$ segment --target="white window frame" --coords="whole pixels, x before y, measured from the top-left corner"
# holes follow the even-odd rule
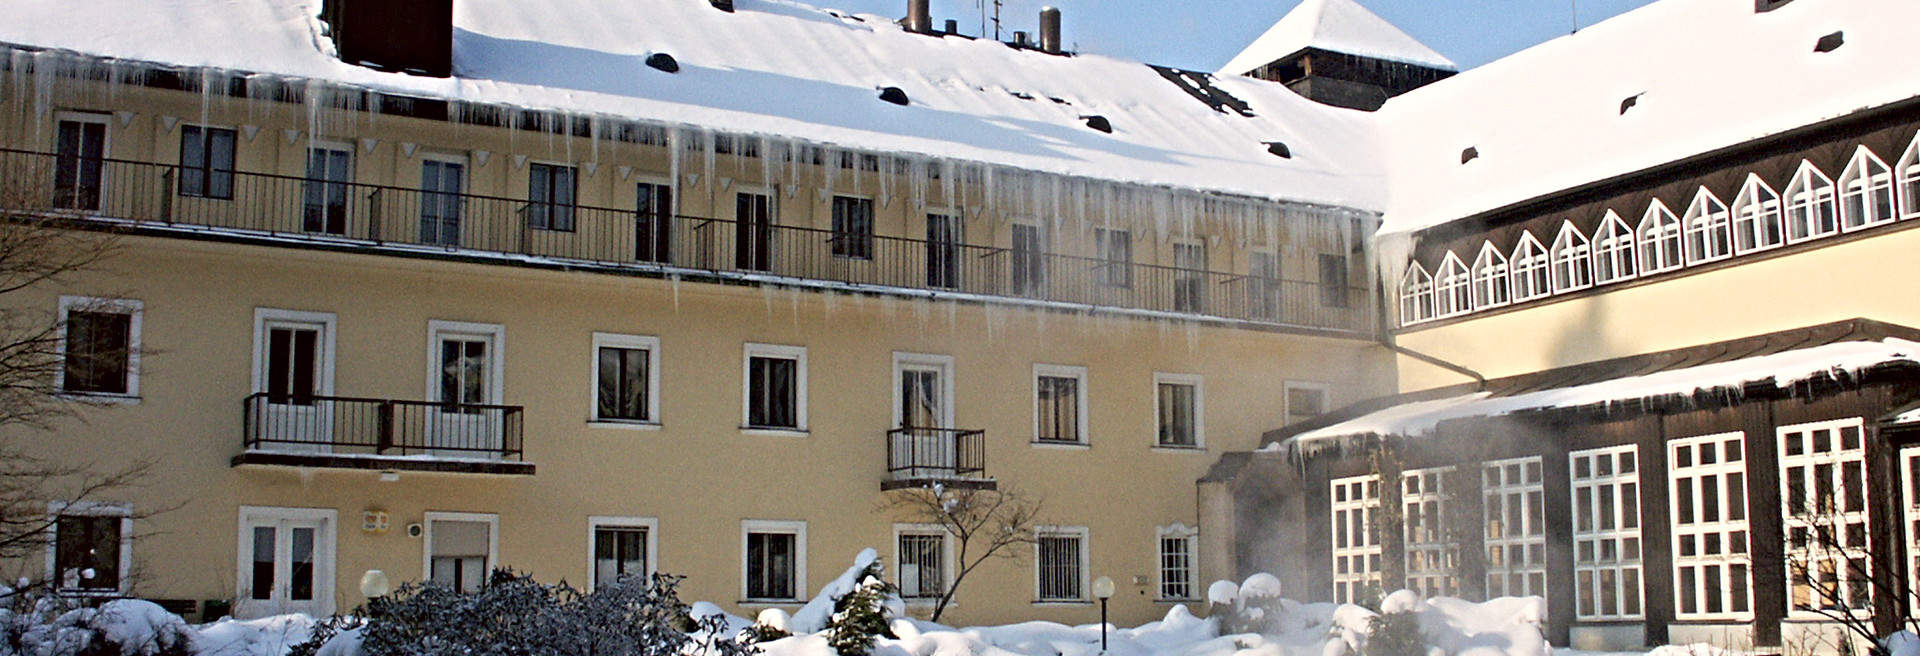
[[[54,389],[62,396],[114,403],[137,404],[141,397],[141,375],[142,329],[144,306],[141,300],[62,295],[59,299]],[[74,310],[95,311],[130,315],[125,393],[65,391],[65,378],[67,345],[66,336],[69,313]]]
[[[109,160],[113,158],[114,122],[110,113],[86,111],[62,110],[55,113],[52,129],[48,131],[50,141],[47,145],[46,152],[53,153],[58,150],[58,127],[61,122],[91,123],[103,126],[102,135],[102,157]],[[103,162],[101,166],[101,177],[99,186],[103,191],[109,188],[112,169]],[[175,189],[165,189],[169,197],[175,193]],[[94,210],[71,210],[70,211],[86,212]]]
[[[1155,602],[1185,602],[1198,600],[1199,594],[1197,540],[1199,529],[1176,522],[1170,525],[1156,527],[1155,551],[1156,555],[1155,569],[1156,573]],[[1168,578],[1167,554],[1164,542],[1168,540],[1179,540],[1185,543],[1186,559],[1185,569],[1187,592],[1185,596],[1167,596]]]
[[[1782,195],[1783,219],[1789,245],[1838,234],[1841,230],[1841,220],[1836,203],[1836,189],[1831,178],[1809,161],[1803,159]],[[1832,229],[1822,229],[1823,210],[1825,219],[1831,221]]]
[[[1902,527],[1901,534],[1906,540],[1905,544],[1910,545],[1920,544],[1920,446],[1908,446],[1900,449],[1898,463],[1899,470],[1896,477],[1902,487]],[[1920,570],[1920,549],[1907,548],[1905,564],[1908,581],[1920,581]],[[1911,617],[1920,617],[1920,608],[1910,608]]]
[[[1382,491],[1379,476],[1371,475],[1337,478],[1330,481],[1330,509],[1329,536],[1332,558],[1331,576],[1334,588],[1334,601],[1341,603],[1358,603],[1363,585],[1379,589],[1385,586],[1381,561],[1384,557],[1378,527],[1373,524],[1382,510]],[[1360,533],[1351,536],[1344,546],[1340,540],[1344,529],[1352,527],[1349,517],[1358,517]],[[1340,571],[1342,563],[1350,564],[1345,573]]]
[[[746,343],[743,347],[742,366],[741,427],[742,433],[769,435],[805,435],[808,431],[808,384],[807,347],[801,346],[755,343]],[[795,411],[796,427],[764,427],[751,425],[752,390],[751,385],[751,360],[755,357],[781,358],[796,360],[796,406]]]
[[[1780,195],[1756,174],[1749,174],[1729,209],[1733,222],[1733,254],[1742,255],[1774,249],[1785,245],[1787,233]],[[1779,240],[1770,242],[1764,240],[1768,223],[1774,224],[1779,232]],[[1742,246],[1743,238],[1750,241],[1749,245]]]
[[[1490,309],[1504,306],[1512,301],[1512,289],[1507,256],[1489,242],[1484,242],[1471,268],[1472,290],[1472,301],[1475,309]]]
[[[590,592],[597,586],[597,558],[596,547],[598,530],[603,528],[616,529],[641,529],[646,531],[645,547],[646,552],[644,576],[650,577],[660,570],[658,544],[659,523],[657,518],[640,516],[604,516],[596,515],[588,517],[586,536],[585,565],[586,590]]]
[[[336,605],[338,518],[338,510],[330,508],[241,506],[238,512],[236,562],[236,582],[234,611],[236,617],[260,617],[270,614],[277,614],[278,609],[269,609],[269,613],[254,613],[245,608],[256,600],[249,599],[252,581],[251,574],[252,528],[261,525],[261,520],[277,521],[288,520],[321,522],[323,528],[315,535],[315,604],[317,613],[328,614],[334,612]]]
[[[1899,203],[1895,189],[1893,170],[1868,147],[1860,145],[1837,181],[1839,221],[1842,231],[1851,232],[1897,221],[1900,212]],[[1886,199],[1889,212],[1883,216],[1879,215],[1877,196]],[[1864,214],[1859,216],[1851,210],[1849,200],[1857,198]]]
[[[1645,618],[1645,545],[1642,537],[1643,523],[1637,513],[1628,513],[1623,502],[1630,497],[1637,512],[1645,508],[1637,444],[1626,445],[1573,451],[1568,456],[1571,497],[1570,511],[1574,553],[1576,616],[1581,621],[1637,620]],[[1611,573],[1616,612],[1606,614],[1603,593],[1607,573]],[[1592,513],[1584,517],[1579,500],[1584,491],[1593,502]],[[1579,599],[1582,593],[1592,595],[1592,607],[1580,609]],[[1634,584],[1630,586],[1625,579],[1626,572],[1633,572]],[[1612,547],[1614,558],[1609,561],[1602,556]],[[1629,599],[1639,612],[1627,612]],[[1621,463],[1633,463],[1631,471],[1624,470]],[[1584,559],[1582,550],[1595,555],[1592,559]],[[1588,470],[1585,476],[1580,475],[1582,461]],[[1608,471],[1602,474],[1599,467],[1604,460]],[[1608,519],[1612,519],[1612,528],[1605,527]],[[1630,558],[1626,555],[1630,551],[1639,555]],[[1583,518],[1588,528],[1582,529]],[[1626,489],[1633,485],[1631,495]]]
[[[253,329],[253,364],[251,388],[254,393],[266,392],[269,358],[267,337],[270,323],[280,322],[309,325],[320,329],[318,373],[315,393],[322,396],[334,395],[337,333],[337,317],[334,313],[290,310],[260,307],[255,309]]]
[[[1313,416],[1323,415],[1333,410],[1332,402],[1331,385],[1325,383],[1295,380],[1285,380],[1283,384],[1283,391],[1282,404],[1283,408],[1282,425],[1288,425],[1295,422],[1295,414],[1292,405],[1292,391],[1297,390],[1310,390],[1318,393],[1321,398],[1321,412]]]
[[[1050,447],[1085,448],[1090,446],[1088,368],[1083,366],[1044,364],[1034,364],[1032,382],[1033,414],[1032,419],[1033,433],[1031,443],[1039,447]],[[1040,440],[1040,422],[1039,381],[1042,376],[1076,379],[1077,428],[1079,440],[1074,441]]]
[[[939,372],[942,401],[939,419],[942,425],[930,428],[956,428],[956,405],[955,360],[953,356],[947,355],[894,351],[891,358],[892,378],[892,418],[890,427],[901,427],[903,419],[903,374],[907,368],[934,369]]]
[[[1090,595],[1090,532],[1086,526],[1070,526],[1044,525],[1035,527],[1033,597],[1035,605],[1082,605],[1088,603]],[[1079,589],[1081,596],[1074,598],[1046,598],[1041,596],[1041,576],[1042,570],[1040,537],[1069,537],[1078,538],[1077,568],[1079,576]]]
[[[490,347],[488,367],[490,404],[496,405],[503,404],[505,388],[505,326],[498,324],[443,320],[429,320],[427,329],[426,368],[426,398],[438,401],[445,401],[440,398],[441,386],[440,342],[443,337],[478,337],[487,339]]]
[[[1675,618],[1679,620],[1723,620],[1750,621],[1754,615],[1750,486],[1744,432],[1731,432],[1672,439],[1667,444],[1670,525],[1672,533],[1673,599]],[[1722,567],[1730,576],[1733,566],[1745,566],[1747,599],[1734,599],[1727,577],[1723,577],[1717,589],[1706,587],[1704,574],[1695,578],[1695,594],[1700,603],[1700,610],[1688,612],[1684,609],[1681,571],[1688,567]],[[1711,522],[1699,521],[1704,515],[1704,493],[1690,493],[1695,507],[1690,509],[1696,521],[1686,526],[1680,523],[1680,495],[1677,491],[1683,476],[1693,486],[1704,476],[1715,476],[1716,497],[1722,508],[1715,508],[1719,518]],[[1724,535],[1720,554],[1683,556],[1682,542],[1692,536]],[[1724,493],[1727,474],[1740,474],[1743,486],[1741,519],[1729,519],[1732,506]],[[1724,444],[1729,441],[1740,442],[1742,457],[1731,465],[1725,457]],[[1698,454],[1701,445],[1715,446],[1716,462],[1703,465]],[[1706,611],[1707,594],[1718,594],[1721,600],[1721,612]],[[1745,553],[1736,555],[1729,544],[1736,535],[1746,543]],[[1681,448],[1689,449],[1692,466],[1676,466]],[[1744,601],[1745,611],[1733,610],[1735,601]]]
[[[739,555],[740,568],[739,589],[740,599],[751,605],[778,605],[802,603],[808,598],[807,559],[807,522],[803,520],[748,520],[740,521]],[[751,565],[749,557],[748,538],[749,533],[782,533],[795,535],[794,597],[782,599],[748,597],[748,591]]]
[[[1508,258],[1509,268],[1511,302],[1516,303],[1547,297],[1553,293],[1550,258],[1547,249],[1529,230],[1523,233],[1517,242],[1512,255]]]
[[[1842,531],[1836,536],[1841,554],[1849,560],[1859,559],[1870,573],[1874,568],[1872,548],[1874,526],[1869,508],[1874,493],[1866,459],[1867,429],[1862,418],[1855,417],[1776,427],[1785,543],[1783,550],[1788,617],[1796,619],[1829,619],[1838,609],[1826,611],[1797,609],[1794,598],[1794,561],[1813,555],[1833,555],[1824,547],[1798,548],[1793,545],[1795,529],[1812,530],[1813,524],[1793,510],[1791,471],[1796,468],[1814,469],[1807,478],[1809,483],[1818,466],[1831,466],[1835,478],[1831,481],[1837,519],[1850,525],[1858,521],[1867,544],[1848,544],[1848,532]],[[1842,598],[1849,598],[1852,587],[1867,586],[1867,608],[1852,608],[1854,616],[1871,616],[1875,593],[1871,574],[1864,582],[1850,577],[1844,560],[1839,567],[1839,577],[1832,582],[1842,588]],[[1816,431],[1828,431],[1832,450],[1814,454],[1809,443],[1799,455],[1789,455],[1788,441],[1798,434],[1810,437]],[[1857,466],[1863,489],[1859,491],[1859,510],[1840,510],[1839,506],[1848,495],[1845,472],[1848,464]],[[1855,430],[1856,445],[1850,449],[1844,445],[1843,430]]]
[[[1733,231],[1730,208],[1703,185],[1697,191],[1682,219],[1683,247],[1686,265],[1691,266],[1724,260],[1733,256]],[[1697,235],[1699,247],[1695,246]]]
[[[1591,268],[1592,277],[1595,285],[1627,281],[1637,277],[1640,267],[1637,245],[1637,233],[1617,213],[1609,208],[1590,239],[1592,263]]]
[[[1433,282],[1433,291],[1435,302],[1435,318],[1442,318],[1471,313],[1475,308],[1471,291],[1471,278],[1468,268],[1455,254],[1449,251],[1435,274]]]
[[[1402,517],[1404,581],[1401,587],[1419,592],[1427,597],[1442,596],[1457,596],[1461,588],[1457,572],[1460,558],[1460,542],[1449,538],[1447,515],[1454,501],[1445,480],[1454,473],[1454,467],[1406,469],[1400,476]],[[1411,507],[1420,507],[1420,521],[1415,521]]]
[[[1920,218],[1920,132],[1917,132],[1914,138],[1895,165],[1895,185],[1898,204],[1897,215],[1902,220]]]
[[[1545,555],[1547,547],[1544,494],[1544,461],[1539,455],[1482,462],[1479,468],[1483,512],[1491,515],[1493,498],[1500,498],[1500,517],[1503,529],[1499,538],[1491,535],[1492,519],[1488,518],[1482,529],[1483,547],[1486,551],[1488,594],[1492,596],[1494,587],[1490,582],[1496,576],[1504,578],[1499,588],[1503,596],[1546,595],[1549,580]],[[1509,510],[1517,499],[1520,508],[1518,533],[1504,530],[1510,526],[1504,521],[1515,514]],[[1494,567],[1491,551],[1496,547],[1502,550],[1501,567]],[[1511,583],[1513,574],[1521,575],[1524,585],[1522,590],[1515,590]],[[1518,550],[1522,564],[1515,565],[1516,559],[1512,554]],[[1492,482],[1497,471],[1499,484]]]
[[[422,523],[422,560],[421,581],[432,580],[431,571],[433,556],[433,525],[436,521],[484,523],[489,526],[487,565],[483,568],[483,576],[489,576],[492,570],[501,565],[499,543],[500,534],[499,525],[499,515],[494,513],[459,512],[445,511],[428,511],[423,514]]]
[[[1572,292],[1592,287],[1596,282],[1591,257],[1593,251],[1590,239],[1569,221],[1565,221],[1548,252],[1550,265],[1549,269],[1552,292],[1556,294]]]
[[[596,426],[645,430],[658,430],[662,425],[660,390],[662,374],[662,357],[659,338],[654,336],[595,332],[592,336],[592,346],[589,357],[590,363],[589,394],[589,423]],[[647,408],[648,420],[638,420],[600,417],[599,412],[599,397],[600,359],[598,353],[603,348],[614,348],[643,350],[648,352],[648,374],[646,384],[648,397]]]
[[[1154,418],[1150,443],[1155,450],[1186,451],[1204,451],[1206,447],[1205,414],[1205,393],[1202,376],[1197,374],[1154,372],[1152,379],[1151,406],[1154,410]],[[1187,385],[1193,387],[1193,445],[1163,444],[1160,439],[1160,421],[1161,413],[1159,388],[1162,384]]]
[[[1412,325],[1433,319],[1435,309],[1432,278],[1420,263],[1416,261],[1410,264],[1400,287],[1400,308],[1402,325]]]
[[[1678,269],[1685,265],[1685,243],[1684,226],[1678,217],[1660,200],[1656,198],[1650,202],[1636,231],[1636,251],[1641,275],[1650,275]]]
[[[131,548],[133,542],[132,505],[124,503],[93,501],[53,501],[46,504],[47,525],[43,532],[45,548],[44,575],[48,586],[62,596],[93,597],[103,596],[110,597],[124,595],[130,590],[130,582],[133,577]],[[58,543],[58,520],[60,516],[119,517],[119,535],[118,580],[115,589],[69,589],[62,587],[56,567]]]
[[[941,525],[937,524],[905,523],[893,523],[892,528],[893,571],[896,585],[904,590],[900,580],[900,574],[904,571],[901,565],[900,538],[904,536],[923,536],[940,537],[941,543],[942,591],[951,591],[955,575],[955,561],[954,536]],[[903,594],[901,598],[910,606],[931,606],[937,603],[939,596],[927,596],[907,597]]]

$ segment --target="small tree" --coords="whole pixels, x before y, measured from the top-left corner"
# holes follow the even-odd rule
[[[871,651],[875,638],[881,636],[893,638],[890,626],[891,615],[886,602],[895,592],[894,586],[886,582],[881,564],[876,561],[867,566],[856,588],[836,600],[834,613],[826,625],[825,632],[828,643],[840,656],[867,656]]]
[[[930,618],[937,623],[968,576],[983,563],[996,558],[1019,561],[1025,550],[1014,547],[1036,543],[1034,529],[1041,507],[1040,502],[1011,489],[965,487],[951,488],[937,484],[931,487],[900,490],[891,495],[883,508],[899,512],[910,521],[939,526],[954,540],[956,570],[951,582],[940,591]]]

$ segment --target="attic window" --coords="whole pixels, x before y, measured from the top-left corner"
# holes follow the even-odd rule
[[[1461,163],[1465,164],[1479,157],[1480,155],[1476,147],[1468,147],[1461,152]]]
[[[1113,130],[1111,123],[1106,117],[1099,115],[1088,115],[1082,117],[1085,121],[1086,126],[1097,131],[1110,134]]]
[[[1843,31],[1837,31],[1823,36],[1818,39],[1814,48],[1815,52],[1824,53],[1831,52],[1841,47],[1844,43],[1844,35]]]
[[[1620,115],[1625,115],[1628,110],[1637,106],[1638,100],[1643,94],[1634,94],[1623,99],[1620,103],[1619,110]]]
[[[1265,142],[1268,152],[1273,155],[1285,159],[1291,159],[1292,155],[1290,149],[1285,143],[1277,141]]]
[[[889,103],[902,106],[907,106],[910,102],[909,98],[903,90],[897,87],[884,87],[878,96],[882,100]]]
[[[645,64],[650,67],[668,73],[677,73],[680,69],[676,59],[667,53],[653,53],[646,58]]]

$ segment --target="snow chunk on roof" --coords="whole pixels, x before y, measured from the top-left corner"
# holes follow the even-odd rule
[[[1380,112],[1391,190],[1382,233],[1411,232],[1615,176],[1630,173],[1920,95],[1920,68],[1912,65],[1912,25],[1920,24],[1920,3],[1909,0],[1798,0],[1767,13],[1755,13],[1752,3],[1723,0],[1663,0],[1389,100]],[[1831,52],[1815,52],[1816,41],[1836,31],[1844,31],[1844,45]],[[1471,146],[1481,156],[1464,164],[1460,153]],[[1628,97],[1637,97],[1629,110],[1621,111]]]
[[[1373,435],[1425,436],[1443,421],[1471,417],[1496,416],[1552,408],[1568,408],[1673,395],[1689,395],[1704,390],[1736,389],[1748,383],[1770,380],[1783,389],[1820,375],[1851,376],[1872,366],[1896,362],[1920,363],[1920,342],[1896,338],[1878,340],[1841,342],[1747,358],[1506,396],[1496,396],[1483,392],[1397,405],[1297,435],[1262,449],[1272,451],[1311,452],[1349,438]]]
[[[1453,62],[1352,0],[1304,0],[1219,70],[1219,74],[1229,76],[1243,74],[1311,47],[1347,54],[1415,64],[1449,70],[1457,70]]]

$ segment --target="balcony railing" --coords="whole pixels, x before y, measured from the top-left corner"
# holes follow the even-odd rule
[[[258,236],[475,256],[502,255],[569,265],[583,264],[674,275],[712,275],[739,280],[829,284],[889,293],[983,297],[1355,333],[1372,332],[1372,304],[1366,287],[1127,262],[948,241],[836,233],[830,230],[694,216],[656,216],[631,209],[534,203],[527,200],[459,193],[457,184],[435,191],[239,171],[206,171],[129,160],[64,158],[48,153],[0,149],[0,171],[11,190],[38,189],[45,193],[0,193],[9,209],[135,222],[144,226],[207,228]]]
[[[888,431],[887,438],[888,475],[881,489],[928,486],[936,483],[959,487],[992,487],[994,482],[985,476],[985,430],[915,427],[902,427]]]
[[[274,455],[303,457],[305,461],[321,462],[332,461],[357,468],[369,456],[387,456],[427,461],[501,461],[521,459],[523,452],[523,408],[519,406],[462,404],[423,401],[327,396],[296,396],[256,393],[244,398],[243,450],[255,461],[273,464]]]

